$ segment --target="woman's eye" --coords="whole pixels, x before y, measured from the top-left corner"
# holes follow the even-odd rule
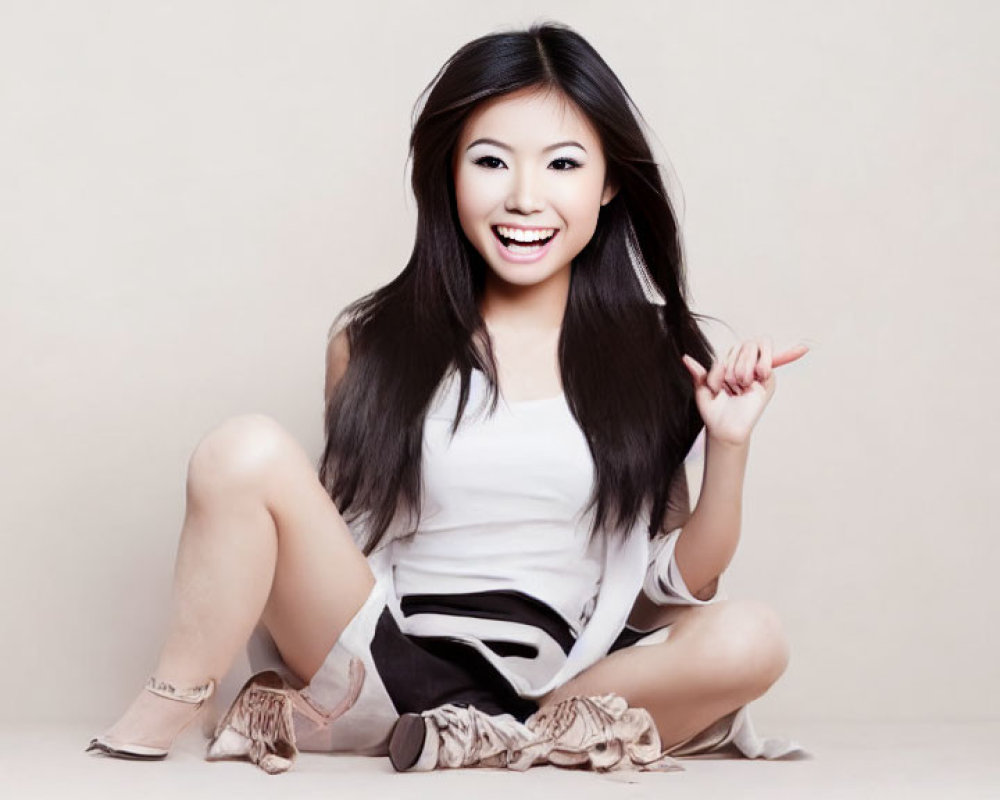
[[[504,163],[499,159],[492,156],[482,156],[474,161],[475,164],[483,166],[490,169],[496,169]]]
[[[570,158],[560,158],[553,161],[552,164],[557,171],[564,171],[580,167],[580,163]],[[557,165],[563,165],[561,166],[555,166]]]

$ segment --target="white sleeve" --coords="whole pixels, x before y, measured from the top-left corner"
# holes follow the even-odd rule
[[[725,598],[725,594],[717,587],[715,594],[707,600],[702,600],[694,596],[686,586],[674,556],[674,552],[681,528],[677,528],[668,533],[656,536],[650,544],[650,558],[643,586],[644,593],[657,605],[706,605]]]

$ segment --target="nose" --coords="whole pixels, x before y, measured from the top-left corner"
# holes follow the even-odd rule
[[[543,210],[544,204],[541,195],[540,186],[528,170],[520,170],[515,174],[513,174],[510,189],[505,204],[505,209],[509,212],[513,213],[530,214]]]

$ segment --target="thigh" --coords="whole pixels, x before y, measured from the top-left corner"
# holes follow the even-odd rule
[[[748,691],[769,685],[782,673],[788,660],[786,639],[774,614],[767,605],[747,600],[722,600],[708,605],[675,607],[672,613],[667,640],[648,645],[634,644],[611,653],[542,699],[541,705],[561,700],[573,695],[595,695],[614,692],[642,706],[654,697],[680,690],[678,694],[686,694],[688,690],[722,690],[746,687]]]
[[[673,624],[690,610],[702,606],[676,605],[657,605],[642,592],[640,592],[633,606],[628,619],[628,625],[640,630],[650,630]]]
[[[276,534],[275,566],[269,595],[261,617],[286,664],[305,684],[312,677],[352,617],[363,604],[375,582],[372,572],[341,514],[319,480],[317,471],[301,445],[278,423],[266,415],[248,414],[227,421],[200,445],[199,464],[212,464],[212,480],[226,483],[225,473],[238,473],[240,480],[227,480],[260,499],[273,522]]]

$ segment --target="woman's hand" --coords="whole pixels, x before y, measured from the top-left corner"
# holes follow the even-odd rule
[[[753,428],[774,392],[775,384],[773,369],[796,360],[809,351],[806,345],[798,345],[772,357],[772,343],[767,337],[746,341],[731,348],[725,361],[715,361],[709,371],[687,354],[682,359],[693,378],[696,404],[706,427],[707,436],[718,441],[739,445],[747,444]]]

